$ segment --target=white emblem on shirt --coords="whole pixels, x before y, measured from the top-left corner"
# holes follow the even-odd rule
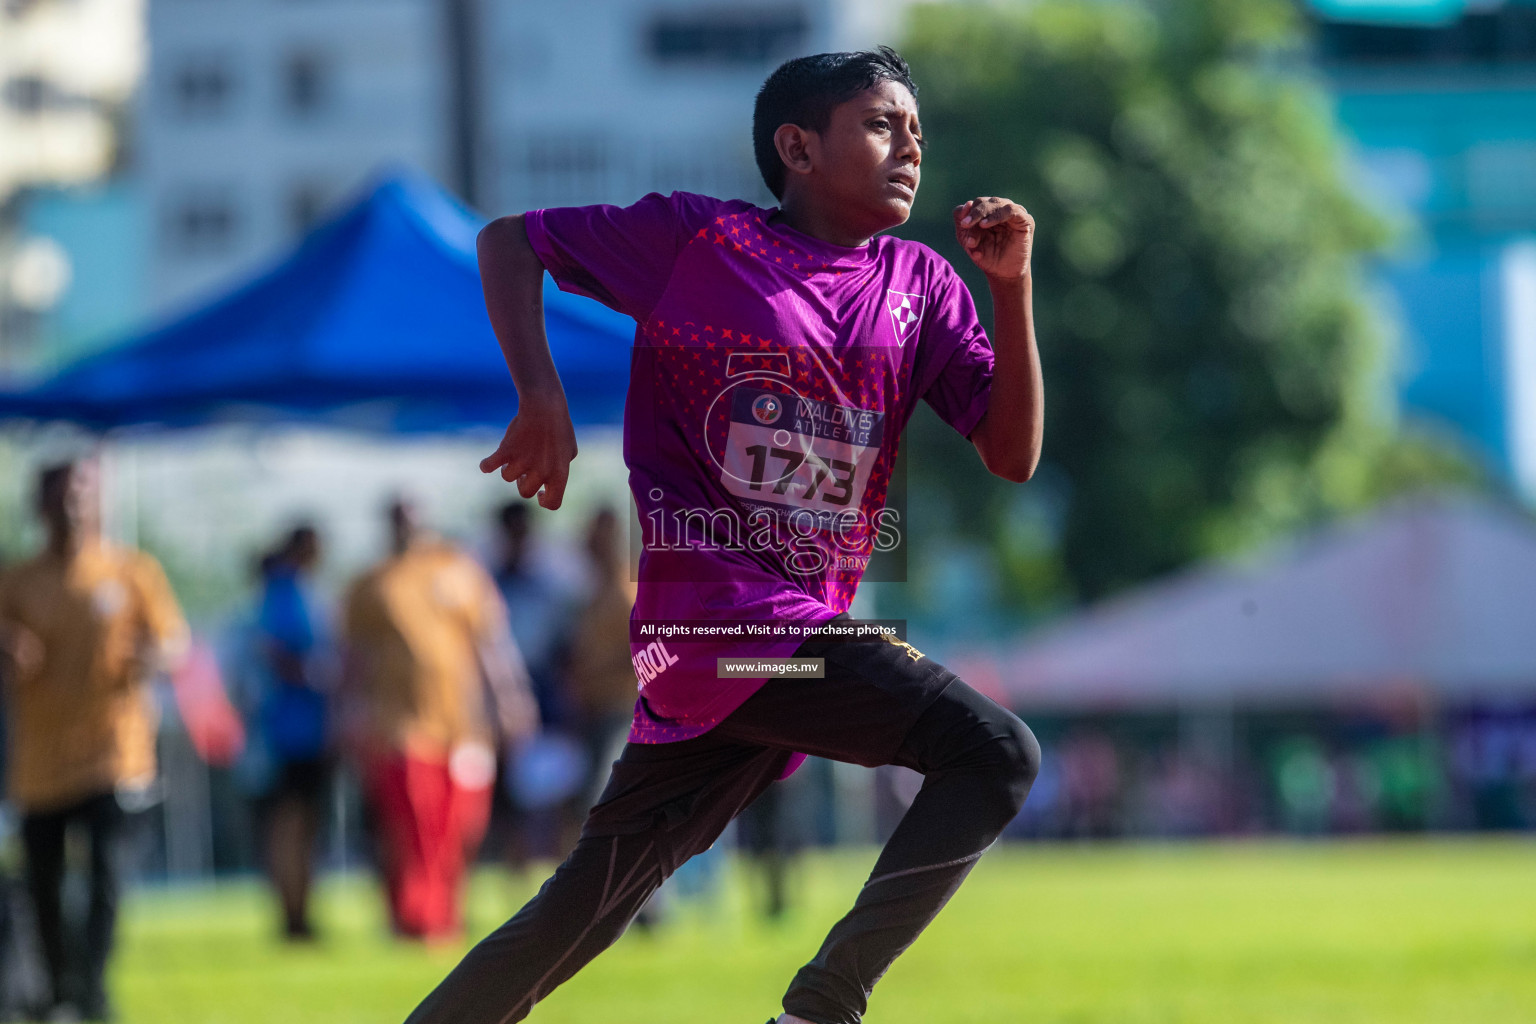
[[[116,580],[110,579],[98,584],[92,592],[91,601],[94,610],[101,619],[109,619],[120,613],[127,603],[128,595],[122,583]]]
[[[917,294],[901,292],[888,288],[886,300],[887,309],[891,317],[899,347],[910,337],[915,336],[922,317],[924,305],[924,296]]]

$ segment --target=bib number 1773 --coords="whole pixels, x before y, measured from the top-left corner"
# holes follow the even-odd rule
[[[746,387],[739,387],[731,396],[731,415],[721,475],[723,486],[752,506],[773,506],[785,512],[809,508],[821,518],[850,508],[858,510],[882,441],[884,413],[841,406],[782,392]]]

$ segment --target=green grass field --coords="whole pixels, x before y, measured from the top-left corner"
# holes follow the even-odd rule
[[[866,1019],[876,1024],[1232,1022],[1536,1022],[1536,840],[1343,842],[1339,843],[995,847],[944,912],[880,983]],[[255,885],[136,893],[127,906],[114,982],[126,1024],[194,1024],[398,1022],[456,960],[461,948],[424,950],[384,939],[382,914],[367,879],[347,878],[326,885],[319,912],[327,937],[316,949],[290,949],[274,943],[270,911]],[[815,856],[801,867],[801,904],[776,927],[758,922],[740,865],[733,866],[714,905],[679,904],[670,923],[653,934],[631,933],[533,1011],[530,1021],[548,1024],[760,1024],[775,1012],[783,986],[851,899],[876,856],[873,849]],[[486,871],[475,881],[471,930],[482,934],[517,908],[537,884]]]

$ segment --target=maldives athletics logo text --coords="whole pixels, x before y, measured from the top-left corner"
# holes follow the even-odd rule
[[[886,299],[887,309],[891,316],[894,330],[899,346],[903,346],[910,337],[915,337],[919,328],[924,307],[924,295],[900,292],[893,289],[888,289]]]

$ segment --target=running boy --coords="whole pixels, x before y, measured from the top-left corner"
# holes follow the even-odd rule
[[[577,442],[543,332],[541,274],[634,317],[638,325],[625,418],[625,457],[644,535],[631,643],[641,690],[629,739],[571,854],[520,913],[476,946],[410,1018],[411,1024],[505,1024],[525,1018],[536,1003],[616,939],[659,884],[690,856],[708,848],[740,809],[809,754],[865,765],[902,764],[926,778],[850,910],[788,986],[779,1024],[858,1024],[874,983],[932,919],[1021,806],[1038,768],[1039,746],[1020,720],[908,645],[873,637],[848,642],[790,636],[790,629],[844,618],[869,555],[898,528],[883,508],[898,438],[920,397],[973,443],[991,472],[1020,483],[1032,474],[1041,449],[1043,394],[1030,310],[1032,218],[1008,199],[977,197],[954,210],[957,240],[990,281],[997,338],[989,344],[967,289],[944,259],[923,245],[877,235],[906,221],[917,192],[923,142],[909,69],[893,50],[794,59],[772,73],[757,97],[753,133],[757,162],[778,208],[680,193],[647,196],[633,205],[538,210],[492,222],[478,240],[487,309],[518,391],[519,409],[497,451],[481,463],[550,509],[559,507]],[[791,654],[824,659],[825,678],[741,677],[716,669],[719,657],[769,659]],[[660,639],[666,626],[705,624],[736,634],[707,642]]]

